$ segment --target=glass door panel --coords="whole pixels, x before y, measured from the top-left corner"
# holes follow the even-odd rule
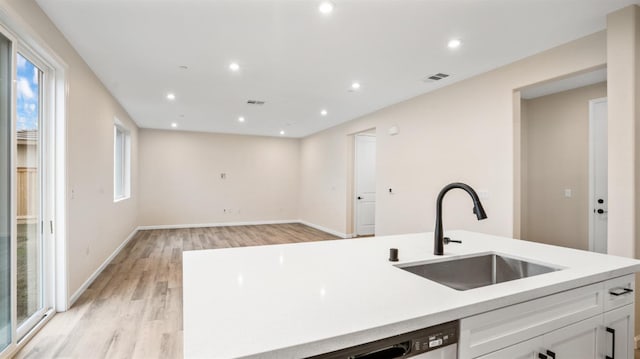
[[[11,225],[11,177],[12,173],[11,156],[12,118],[11,114],[12,64],[12,42],[0,33],[0,351],[6,348],[12,341],[11,335],[12,331],[11,320]]]
[[[43,196],[42,183],[43,168],[41,158],[42,139],[41,122],[41,89],[42,71],[24,56],[18,53],[17,58],[17,100],[16,109],[17,117],[16,132],[17,146],[16,150],[17,156],[16,171],[17,225],[17,312],[18,334],[28,331],[32,325],[26,323],[33,319],[34,325],[41,317],[40,312],[43,308],[43,292],[42,288],[43,270],[42,201]],[[21,328],[23,324],[27,324],[25,329]]]

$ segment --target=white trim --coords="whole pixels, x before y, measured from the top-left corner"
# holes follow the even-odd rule
[[[17,250],[13,250],[17,247],[17,189],[16,185],[17,173],[16,169],[17,161],[17,108],[17,71],[13,70],[17,68],[17,53],[18,39],[6,29],[2,28],[3,33],[11,42],[11,77],[10,112],[10,169],[10,224],[11,228],[10,233],[10,280],[11,284],[10,288],[11,336],[11,343],[16,345],[17,341]]]
[[[129,235],[114,251],[96,270],[80,287],[69,299],[69,307],[71,307],[76,301],[86,290],[95,280],[102,272],[130,241],[137,233],[140,230],[139,227],[133,230]]]
[[[246,226],[255,225],[278,224],[301,223],[301,221],[297,220],[268,220],[266,221],[258,221],[236,222],[224,222],[212,223],[190,224],[179,224],[159,225],[155,225],[139,226],[137,230],[173,229],[194,228],[216,227],[231,226]]]
[[[54,130],[55,134],[54,149],[55,162],[53,166],[54,176],[54,199],[55,205],[53,219],[54,224],[55,278],[54,293],[56,311],[61,312],[66,311],[70,306],[68,299],[68,275],[67,234],[68,223],[67,208],[67,149],[66,142],[67,138],[66,111],[68,100],[68,83],[66,79],[66,67],[56,66],[55,75],[55,119]]]
[[[350,238],[351,236],[345,233],[339,232],[326,227],[325,227],[315,224],[302,220],[298,220],[297,222],[316,229],[336,236],[345,239]]]
[[[136,229],[141,230],[170,229],[198,228],[213,227],[236,226],[266,225],[269,224],[284,224],[299,223],[344,239],[353,238],[353,234],[348,234],[302,220],[268,220],[264,221],[231,222],[204,223],[198,224],[178,224],[140,226]]]
[[[117,117],[114,117],[114,138],[113,147],[114,151],[113,174],[113,193],[114,203],[120,202],[131,198],[131,133],[129,129],[123,125]],[[122,184],[122,194],[118,194],[116,184],[120,179],[115,177],[117,173],[116,168],[117,164],[121,166]],[[121,152],[122,158],[118,158],[117,154],[118,152],[116,147],[119,134],[122,136],[122,145]]]
[[[589,251],[595,251],[594,216],[593,211],[595,207],[594,196],[595,198],[595,178],[596,176],[594,167],[595,157],[594,147],[595,139],[595,134],[593,130],[594,124],[594,105],[598,103],[607,102],[607,97],[600,98],[589,100],[589,145],[588,154],[589,158],[588,181],[589,192],[588,205],[588,229]]]
[[[342,238],[354,238],[353,234],[349,234],[336,231],[330,228],[325,227],[299,219],[289,219],[291,220],[268,221],[233,222],[202,223],[194,224],[162,224],[150,226],[139,226],[137,230],[142,231],[157,229],[169,229],[192,228],[219,227],[248,226],[257,226],[263,224],[276,224],[299,223],[333,235]]]

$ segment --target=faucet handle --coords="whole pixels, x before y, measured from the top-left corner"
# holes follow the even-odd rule
[[[458,240],[453,240],[448,237],[444,237],[444,244],[455,243],[460,243],[461,245],[462,241]]]

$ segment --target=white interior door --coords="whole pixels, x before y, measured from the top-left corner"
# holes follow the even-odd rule
[[[375,176],[376,170],[376,137],[371,135],[363,135],[355,135],[355,172],[354,176],[355,182],[355,213],[356,235],[373,235],[375,232],[375,213],[376,191],[376,180]]]
[[[608,172],[607,157],[607,98],[594,99],[590,101],[590,171],[589,186],[590,190],[589,207],[590,224],[589,232],[590,250],[602,253],[607,253],[607,224],[608,220],[607,215],[608,202],[607,191]]]

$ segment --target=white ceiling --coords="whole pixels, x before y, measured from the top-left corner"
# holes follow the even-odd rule
[[[329,16],[318,13],[319,1],[268,0],[36,0],[140,127],[168,129],[173,121],[183,130],[276,136],[283,129],[289,137],[302,137],[401,101],[503,65],[605,28],[606,14],[639,0],[334,0],[335,10]],[[425,83],[421,79],[438,72],[448,73],[450,77],[437,83]],[[450,38],[462,38],[463,46],[453,52],[446,45]],[[246,105],[248,99],[265,100],[266,104],[259,107]],[[232,60],[240,64],[242,70],[233,74],[228,67]],[[360,91],[349,92],[351,81],[360,81]],[[173,91],[177,98],[172,103],[164,96]],[[246,123],[238,123],[237,116],[245,116]],[[320,116],[321,109],[328,109],[327,117]]]

